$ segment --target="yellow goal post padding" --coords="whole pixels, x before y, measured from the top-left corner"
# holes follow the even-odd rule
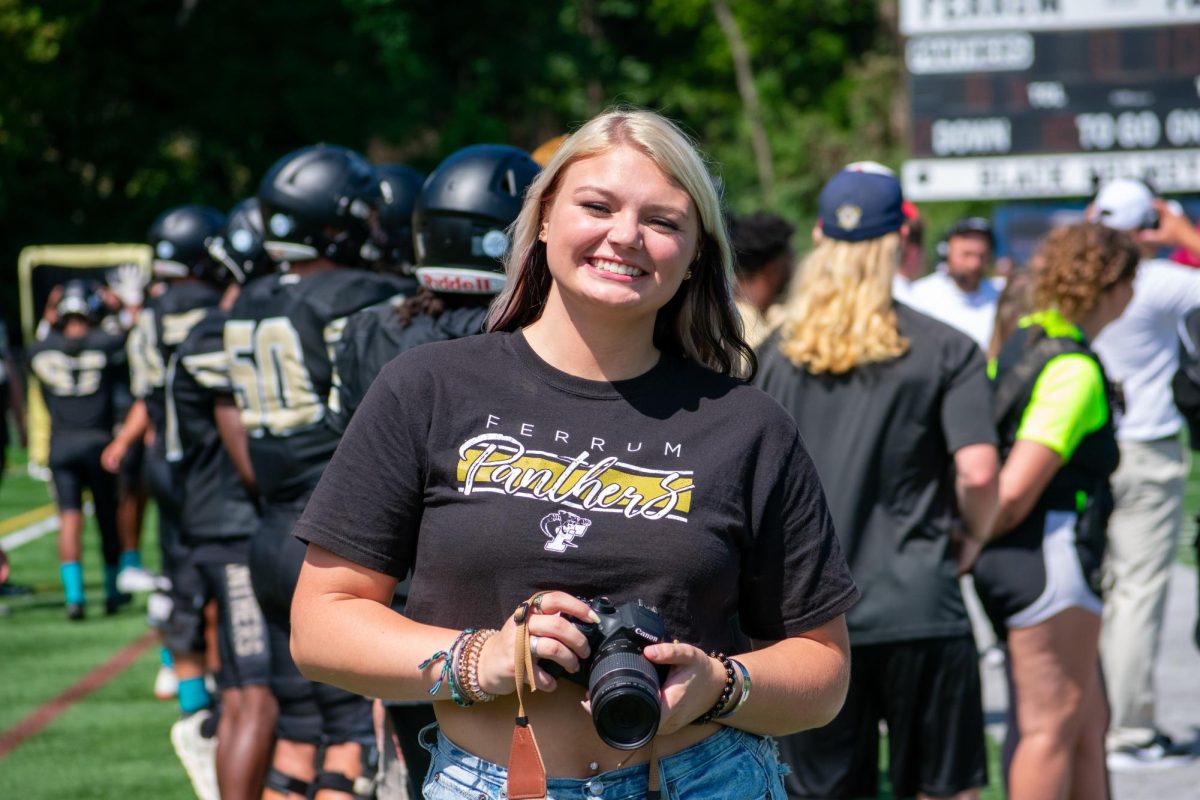
[[[22,334],[26,343],[32,342],[49,293],[54,286],[71,279],[78,278],[104,283],[109,270],[126,263],[136,263],[146,275],[150,275],[152,252],[147,244],[109,244],[43,245],[25,247],[19,254],[18,269]],[[27,424],[29,440],[28,457],[31,465],[44,470],[48,462],[49,446],[49,418],[36,379],[27,374]]]

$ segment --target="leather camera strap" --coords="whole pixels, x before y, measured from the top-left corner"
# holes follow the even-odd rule
[[[528,679],[530,691],[536,691],[533,675],[533,661],[527,624],[535,595],[519,606],[514,617],[517,625],[514,658],[515,684],[518,701],[518,715],[515,722],[508,767],[507,784],[507,796],[512,800],[545,800],[547,795],[546,771],[536,738],[524,706],[524,686]]]
[[[516,717],[509,758],[507,780],[507,797],[511,800],[547,800],[547,778],[544,764],[534,732],[524,706],[524,690],[527,679],[531,693],[536,691],[533,660],[527,623],[539,592],[521,604],[515,613],[516,631],[514,654],[515,687],[518,700],[518,716]],[[661,797],[660,786],[660,768],[656,742],[651,741],[647,800],[657,800]]]

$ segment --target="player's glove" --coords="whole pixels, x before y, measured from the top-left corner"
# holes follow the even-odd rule
[[[106,278],[109,287],[125,307],[134,307],[141,306],[144,298],[144,289],[149,280],[142,269],[137,264],[127,263],[108,271]]]

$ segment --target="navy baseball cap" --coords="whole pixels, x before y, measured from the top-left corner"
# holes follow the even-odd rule
[[[890,169],[874,162],[855,162],[834,175],[821,191],[819,198],[819,212],[822,232],[827,237],[847,241],[862,241],[877,238],[900,229],[906,220],[903,208],[904,201],[900,184]]]

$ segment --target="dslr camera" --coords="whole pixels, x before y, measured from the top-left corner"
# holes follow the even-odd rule
[[[564,678],[587,688],[591,701],[593,723],[600,738],[611,747],[624,750],[634,750],[648,743],[657,732],[661,711],[659,690],[668,670],[652,663],[642,655],[643,648],[666,640],[665,626],[657,610],[639,600],[617,606],[606,596],[590,599],[582,598],[600,618],[600,623],[583,622],[563,614],[586,638],[590,647],[590,656],[582,661],[579,671],[572,674],[555,662],[539,659],[539,666],[556,678]]]

